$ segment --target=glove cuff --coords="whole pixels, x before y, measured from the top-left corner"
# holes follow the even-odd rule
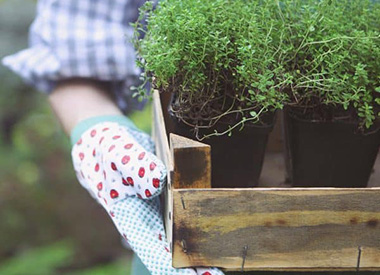
[[[72,131],[70,136],[71,144],[73,145],[79,140],[83,133],[93,126],[99,123],[106,122],[115,122],[130,129],[134,130],[139,131],[137,127],[135,125],[130,119],[125,116],[121,115],[107,115],[105,116],[99,116],[86,119],[81,121],[76,125]]]

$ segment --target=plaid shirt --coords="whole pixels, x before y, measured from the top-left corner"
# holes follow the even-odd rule
[[[133,28],[128,24],[137,20],[139,7],[146,1],[144,0],[39,0],[37,8],[37,15],[30,29],[29,40],[29,48],[3,59],[3,64],[21,76],[27,83],[32,85],[42,92],[49,93],[54,87],[57,80],[78,77],[89,78],[112,82],[120,107],[126,109],[131,93],[129,86],[137,84],[140,71],[135,64],[135,52],[133,46],[129,41],[132,37]]]

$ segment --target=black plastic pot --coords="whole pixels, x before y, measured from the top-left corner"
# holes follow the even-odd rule
[[[289,181],[296,187],[366,187],[380,146],[380,129],[374,130],[367,134],[358,133],[357,128],[357,124],[339,121],[326,122],[302,120],[292,115],[290,108],[285,108],[284,115],[285,153],[285,159]]]
[[[266,146],[269,134],[273,128],[275,118],[275,114],[271,114],[270,119],[271,123],[267,126],[260,126],[250,123],[246,123],[242,131],[234,131],[231,136],[224,135],[211,137],[203,140],[201,142],[211,145],[212,185],[213,188],[238,188],[253,187],[257,186],[262,168]],[[196,140],[195,134],[193,129],[179,120],[169,111],[174,123],[174,132],[179,135]],[[223,123],[219,123],[215,129],[226,129],[227,125]]]

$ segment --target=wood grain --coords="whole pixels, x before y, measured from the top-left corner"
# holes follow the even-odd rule
[[[172,185],[173,189],[194,188],[211,188],[211,153],[210,146],[175,134],[170,134],[170,148],[172,156],[174,168],[174,171],[172,179]]]
[[[165,125],[160,98],[159,92],[155,90],[153,92],[153,126],[155,135],[156,147],[156,153],[164,163],[169,171],[173,171],[173,162],[172,157],[170,153],[168,140],[168,136],[166,130]]]
[[[171,185],[173,172],[174,168],[172,156],[169,147],[168,138],[166,130],[159,92],[155,89],[153,92],[153,124],[152,122],[153,130],[153,138],[156,145],[156,153],[158,157],[162,160],[166,167],[167,171],[167,184],[165,189],[162,195],[162,204],[164,205],[164,209],[163,213],[166,235],[167,240],[169,244],[171,251],[172,249],[172,238],[173,224],[172,219],[173,205],[172,190]]]
[[[314,271],[331,270],[355,270],[358,258],[358,247],[362,249],[360,265],[361,270],[380,270],[380,188],[351,189],[318,188],[272,189],[213,189],[173,190],[174,206],[173,265],[177,267],[200,266],[217,266],[231,270],[241,270],[244,247],[248,248],[243,270],[276,270],[283,271],[310,270]]]
[[[162,109],[163,118],[165,123],[166,134],[167,132],[168,134],[174,132],[174,126],[173,121],[169,114],[168,109],[169,104],[170,106],[171,100],[171,93],[167,92],[162,92],[161,94],[160,92],[160,97]],[[168,143],[169,141],[169,135],[168,138]]]

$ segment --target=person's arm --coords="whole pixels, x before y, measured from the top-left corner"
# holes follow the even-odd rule
[[[118,107],[113,98],[110,96],[109,85],[103,82],[89,79],[71,79],[58,82],[53,92],[49,94],[49,101],[52,108],[62,125],[66,133],[70,135],[73,129],[79,122],[92,117],[110,115],[122,115],[121,111]]]
[[[133,250],[141,259],[151,274],[186,275],[219,275],[224,274],[215,268],[178,269],[173,268],[169,244],[165,238],[165,232],[158,197],[164,186],[166,175],[166,170],[163,164],[154,154],[153,143],[148,135],[140,131],[124,117],[113,100],[109,95],[107,85],[96,81],[80,79],[73,79],[60,82],[49,96],[50,104],[57,115],[66,132],[71,135],[73,144],[72,155],[75,172],[80,182],[104,208],[108,212],[119,232],[128,242]]]

